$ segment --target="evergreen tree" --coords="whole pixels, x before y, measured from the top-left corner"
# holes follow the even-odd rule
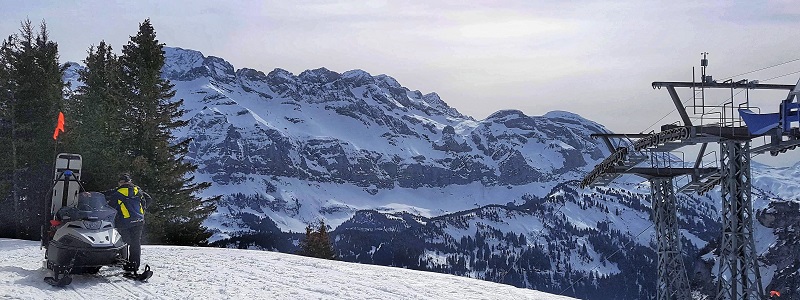
[[[13,165],[12,142],[11,110],[12,102],[10,70],[10,66],[7,54],[10,46],[10,40],[4,40],[0,46],[0,153],[7,154],[5,159],[0,159],[0,205],[6,209],[0,209],[0,237],[5,236],[12,236],[14,223],[12,219],[15,208],[10,205],[13,201],[12,194]]]
[[[187,245],[204,245],[211,235],[201,223],[216,209],[215,204],[219,197],[204,200],[195,194],[210,186],[210,183],[194,183],[194,176],[187,178],[187,174],[196,170],[197,166],[185,160],[190,139],[179,141],[172,135],[173,130],[185,126],[188,122],[180,119],[186,112],[181,108],[183,100],[173,100],[174,93],[173,86],[168,80],[161,78],[161,69],[164,64],[163,44],[159,43],[150,20],[146,19],[140,26],[138,34],[131,37],[129,43],[124,46],[119,60],[122,68],[122,77],[127,93],[122,108],[124,127],[122,145],[131,164],[130,171],[139,184],[154,197],[154,203],[149,204],[147,220],[146,240],[152,243]]]
[[[334,260],[335,260],[336,256],[329,236],[327,230],[327,226],[321,219],[315,232],[311,224],[307,225],[306,230],[306,236],[304,240],[300,242],[300,246],[301,250],[299,254],[305,256]]]
[[[123,169],[126,157],[121,144],[123,137],[122,132],[129,131],[128,124],[122,121],[124,108],[122,106],[125,93],[121,79],[121,69],[117,57],[113,52],[111,46],[102,41],[97,47],[93,46],[89,48],[87,57],[84,61],[86,67],[79,72],[79,80],[83,83],[72,97],[67,108],[67,115],[74,119],[74,129],[66,136],[70,151],[81,154],[83,158],[82,173],[82,180],[87,190],[104,190],[114,186],[120,169]]]
[[[314,257],[313,252],[313,246],[316,242],[316,233],[313,228],[311,224],[308,224],[305,229],[306,233],[304,239],[299,242],[300,251],[298,254],[305,256]]]
[[[0,233],[12,237],[26,239],[39,239],[40,226],[44,224],[47,210],[46,203],[49,198],[49,188],[52,178],[52,167],[55,154],[54,144],[51,138],[57,115],[63,104],[62,91],[64,87],[62,79],[63,70],[58,63],[58,45],[49,39],[46,23],[42,22],[39,33],[35,33],[30,21],[26,20],[22,24],[19,34],[10,36],[2,47],[2,73],[5,78],[3,98],[3,111],[6,127],[10,122],[10,145],[3,146],[10,149],[11,172],[10,197],[6,197],[2,207],[12,207],[12,225]]]

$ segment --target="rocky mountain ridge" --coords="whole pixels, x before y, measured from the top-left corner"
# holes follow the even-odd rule
[[[569,112],[551,112],[541,116],[528,116],[517,110],[501,110],[480,121],[461,114],[435,94],[408,89],[391,77],[355,70],[339,73],[322,68],[294,74],[280,68],[267,73],[251,69],[236,69],[223,59],[180,48],[165,48],[166,60],[162,75],[174,83],[178,98],[184,98],[189,125],[176,134],[180,138],[193,138],[189,158],[199,165],[196,178],[214,183],[206,195],[223,195],[223,201],[205,225],[214,230],[215,245],[295,252],[305,225],[323,218],[331,227],[336,249],[343,260],[436,271],[473,277],[589,299],[643,299],[655,296],[655,252],[647,181],[625,177],[608,188],[579,189],[576,182],[608,153],[604,145],[589,134],[609,131],[601,125]],[[705,196],[679,195],[679,220],[684,238],[684,251],[695,291],[708,294],[712,263],[699,257],[712,252],[719,235],[719,195],[714,193]],[[754,164],[754,185],[761,189],[756,199],[761,221],[773,214],[797,214],[791,210],[800,187],[793,178],[799,168],[773,168]],[[757,224],[759,249],[786,289],[793,280],[792,263],[780,258],[784,239],[779,229],[763,225]],[[773,272],[761,272],[771,280]]]

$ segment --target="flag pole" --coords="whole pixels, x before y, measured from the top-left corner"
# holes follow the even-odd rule
[[[64,129],[65,118],[63,112],[59,112],[58,117],[57,124],[53,134],[54,144],[54,156],[58,154],[57,153],[58,137],[60,132],[64,132],[65,128]]]
[[[53,134],[54,144],[54,153],[52,157],[56,157],[58,153],[57,149],[58,143],[58,137],[60,132],[64,132],[64,126],[65,120],[63,112],[59,111],[57,123]],[[52,202],[52,195],[45,200],[45,218],[43,226],[41,231],[42,237],[42,246],[44,246],[45,240],[45,235],[48,234],[45,230],[49,224],[49,222],[52,218],[51,214]],[[54,168],[56,168],[55,163],[54,164]],[[50,192],[52,194],[52,187]],[[58,170],[54,170],[55,173]]]

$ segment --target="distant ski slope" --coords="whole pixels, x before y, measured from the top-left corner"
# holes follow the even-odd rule
[[[39,249],[39,242],[7,239],[0,239],[0,299],[460,299],[568,299],[572,298],[462,277],[396,268],[323,260],[273,252],[229,249],[162,246],[143,246],[143,261],[151,266],[156,273],[147,284],[131,281],[120,277],[121,269],[104,267],[96,276],[75,275],[72,284],[65,288],[51,287],[44,282],[45,271],[40,267],[44,251]]]

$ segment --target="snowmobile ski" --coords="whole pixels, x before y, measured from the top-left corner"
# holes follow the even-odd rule
[[[64,274],[60,279],[57,279],[53,277],[46,277],[45,276],[44,281],[52,286],[61,287],[67,286],[68,285],[72,282],[72,278],[68,274]]]
[[[123,277],[134,280],[142,282],[146,282],[150,277],[152,277],[153,273],[150,269],[149,265],[145,265],[145,270],[141,273],[125,273],[124,272]]]

